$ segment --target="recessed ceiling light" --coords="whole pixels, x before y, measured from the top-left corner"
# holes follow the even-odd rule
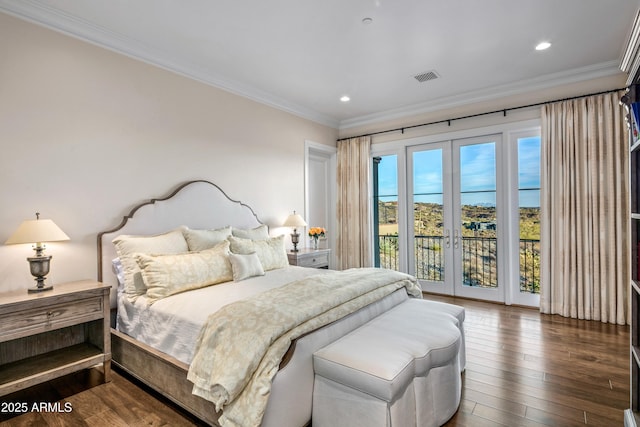
[[[551,43],[547,42],[541,42],[534,48],[539,51],[548,49],[551,45]]]
[[[340,99],[341,102],[345,103],[350,101],[350,97],[346,95],[343,95]]]
[[[368,25],[372,23],[373,21],[373,19],[369,17],[366,17],[362,19],[362,23],[366,25]]]

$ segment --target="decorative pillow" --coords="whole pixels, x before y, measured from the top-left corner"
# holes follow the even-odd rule
[[[231,235],[231,226],[219,229],[204,229],[200,230],[188,229],[183,230],[183,233],[188,245],[189,251],[200,251],[212,248],[224,241]]]
[[[224,282],[231,281],[233,277],[231,265],[229,258],[229,241],[224,241],[213,248],[197,252],[189,252],[180,254],[158,255],[139,254],[136,256],[137,262],[142,271],[142,276],[147,287],[147,296],[149,304],[168,296],[193,289],[200,288]]]
[[[112,261],[112,271],[116,275],[118,286],[117,284],[117,289],[118,295],[124,292],[124,270],[120,259],[116,257]]]
[[[230,253],[229,258],[232,268],[234,281],[240,281],[252,277],[266,275],[258,256],[256,253],[246,254],[238,254]]]
[[[183,253],[188,251],[188,246],[183,234],[183,227],[160,235],[148,236],[139,236],[123,235],[116,237],[113,241],[118,256],[122,265],[124,273],[124,291],[127,297],[130,301],[134,301],[137,297],[146,293],[146,288],[137,263],[135,257],[137,253],[158,254],[170,254]]]
[[[230,246],[231,252],[238,254],[246,254],[256,253],[264,270],[267,271],[288,266],[288,259],[284,242],[284,235],[263,240],[252,240],[239,238],[231,236],[228,238],[231,244]]]
[[[242,229],[232,228],[232,236],[245,239],[256,240],[263,240],[269,238],[268,229],[269,228],[264,224],[252,229]]]

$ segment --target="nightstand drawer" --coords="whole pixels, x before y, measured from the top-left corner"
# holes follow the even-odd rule
[[[298,259],[298,266],[305,267],[315,268],[328,266],[329,260],[329,253],[319,253],[317,254],[312,254],[312,256],[303,256]]]
[[[72,300],[68,302],[8,313],[0,315],[0,335],[3,340],[14,339],[23,336],[31,335],[80,323],[103,318],[104,314],[104,309],[103,304],[104,298],[100,297],[93,297],[84,299]]]

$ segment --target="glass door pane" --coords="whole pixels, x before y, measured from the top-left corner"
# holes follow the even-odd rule
[[[374,238],[375,253],[374,260],[374,266],[400,271],[399,254],[398,211],[398,192],[397,155],[387,155],[374,158],[374,219],[375,223]]]
[[[497,144],[499,136],[468,139],[454,141],[454,202],[454,249],[456,280],[456,295],[495,300],[502,300],[502,292],[487,292],[498,290],[498,197]]]
[[[539,131],[533,131],[521,132],[511,135],[510,144],[514,145],[517,168],[517,212],[512,213],[516,227],[514,239],[513,254],[509,254],[516,256],[515,263],[517,270],[510,281],[513,285],[510,291],[512,303],[531,306],[539,306],[540,278],[540,195],[541,188],[540,177],[541,140]]]
[[[446,216],[449,209],[449,167],[450,149],[449,145],[441,143],[417,147],[410,150],[411,162],[409,181],[411,196],[409,210],[410,214],[409,235],[413,237],[409,250],[409,259],[410,271],[420,280],[423,290],[441,293],[453,294],[451,262],[451,244],[450,221]]]

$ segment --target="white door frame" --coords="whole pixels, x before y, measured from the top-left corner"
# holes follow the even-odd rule
[[[337,265],[336,250],[337,219],[336,219],[337,187],[337,148],[314,142],[309,140],[305,140],[304,151],[304,168],[305,220],[309,224],[310,200],[310,180],[314,177],[310,177],[309,169],[310,171],[309,163],[311,159],[324,163],[327,172],[326,174],[328,194],[324,194],[325,204],[324,202],[325,215],[328,219],[327,230],[327,243],[329,248],[332,248],[329,267],[333,269]],[[305,235],[304,240],[308,240]]]
[[[508,285],[505,275],[504,263],[506,252],[504,239],[507,235],[506,222],[502,220],[504,216],[506,199],[504,182],[503,139],[501,133],[489,135],[457,139],[452,141],[452,177],[453,181],[452,190],[453,238],[455,242],[457,233],[459,241],[458,248],[454,248],[455,255],[454,270],[454,294],[463,297],[500,302],[505,302],[505,289]],[[486,143],[495,141],[496,199],[496,225],[497,229],[496,242],[496,254],[497,264],[496,268],[497,280],[497,287],[493,288],[474,287],[463,285],[462,244],[461,191],[460,150],[463,146]]]
[[[408,147],[406,158],[406,175],[407,195],[405,215],[409,212],[413,212],[414,206],[413,196],[414,192],[414,169],[413,154],[420,151],[441,150],[442,154],[443,232],[444,243],[442,248],[444,259],[444,281],[440,282],[420,279],[420,283],[423,291],[449,295],[454,295],[454,285],[455,277],[454,273],[453,240],[452,231],[453,227],[451,211],[453,207],[451,193],[452,180],[451,175],[451,141],[441,141]],[[408,270],[410,274],[416,275],[415,248],[415,229],[414,222],[406,218],[406,239]]]

